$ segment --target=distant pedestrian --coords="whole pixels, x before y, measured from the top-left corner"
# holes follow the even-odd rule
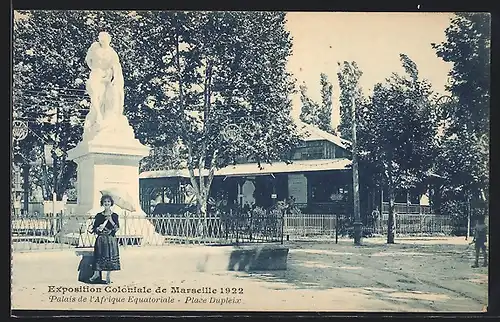
[[[94,266],[93,264],[94,273],[89,282],[95,282],[100,276],[100,272],[105,271],[107,272],[106,281],[107,284],[111,283],[110,276],[110,271],[117,271],[121,269],[120,264],[119,249],[117,240],[115,235],[119,227],[118,215],[111,210],[111,207],[114,203],[112,197],[104,194],[101,198],[100,204],[104,207],[104,211],[95,216],[92,232],[98,235],[97,236],[94,247]]]
[[[475,268],[479,267],[479,252],[482,251],[484,260],[483,261],[483,267],[486,267],[488,264],[486,247],[485,243],[487,242],[487,228],[484,221],[484,216],[480,216],[477,220],[476,225],[474,231],[474,238],[472,242],[475,246],[475,264],[471,267]]]

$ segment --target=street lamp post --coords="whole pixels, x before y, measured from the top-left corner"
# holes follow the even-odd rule
[[[468,240],[470,238],[471,222],[471,200],[469,192],[467,192],[467,229],[466,236],[465,240]]]
[[[351,119],[352,123],[351,127],[352,135],[352,164],[353,186],[353,194],[354,226],[354,245],[361,245],[362,225],[360,214],[359,185],[358,162],[358,151],[356,131],[356,109],[354,92],[352,98]]]
[[[12,126],[12,138],[14,141],[13,143],[17,146],[19,146],[19,142],[23,140],[27,137],[29,130],[27,122],[19,120],[14,120]],[[23,175],[23,200],[24,198],[23,209],[26,215],[29,210],[29,164],[25,163],[22,167]],[[11,149],[12,153],[12,159],[14,157],[13,153],[14,149]]]

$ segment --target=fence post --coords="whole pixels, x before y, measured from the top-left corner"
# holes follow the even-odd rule
[[[50,226],[49,235],[50,237],[54,236],[55,228],[55,223],[54,214],[52,213],[47,214],[47,215],[49,219]]]
[[[305,214],[302,214],[303,232],[303,237],[307,236],[306,235],[306,221]]]
[[[398,229],[397,230],[398,219],[398,215],[400,214],[396,213],[394,215],[394,225],[393,230],[394,236],[396,236]]]
[[[329,230],[329,237],[331,238],[332,236],[334,227],[333,226],[333,220],[331,216],[330,216],[328,221],[329,223],[328,232]]]
[[[232,223],[233,221],[232,210],[230,207],[229,211],[229,215],[226,214],[226,217],[223,224],[224,225],[226,241],[227,243],[229,239],[229,232],[231,228]]]
[[[52,195],[52,229],[52,237],[55,237],[55,233],[57,225],[56,206],[57,196],[55,192],[53,192]]]
[[[335,216],[335,243],[338,244],[338,219],[339,215],[337,213]]]
[[[468,240],[470,236],[471,224],[471,213],[470,198],[468,194],[467,196],[467,229],[466,236],[465,240]]]
[[[64,227],[64,221],[65,217],[64,214],[64,210],[61,210],[62,211],[58,214],[60,214],[59,218],[60,216],[59,224],[59,228],[58,232],[62,232],[62,231]]]
[[[63,223],[63,214],[62,209],[61,211],[57,213],[57,222],[56,231],[56,235],[60,232],[62,231]]]
[[[287,232],[286,241],[289,241],[288,228],[288,223],[289,215],[293,215],[290,213],[285,212],[285,217],[283,219],[283,226],[284,224],[283,231],[283,239],[284,237],[285,231]]]
[[[281,219],[282,217],[281,224],[281,244],[283,244],[284,227],[284,222],[286,215],[286,211],[284,210],[282,210],[282,214]]]
[[[323,236],[325,236],[327,231],[328,231],[328,214],[322,214],[322,221],[321,225],[320,234]]]
[[[248,226],[249,237],[250,243],[253,239],[253,212],[250,210],[247,217],[248,218],[248,222],[247,226]],[[268,215],[270,214],[265,214]],[[266,237],[265,235],[264,238]],[[267,215],[266,217],[268,217]]]
[[[55,238],[56,242],[58,240],[62,248],[63,246],[63,238],[62,240],[64,221],[63,223],[64,218],[64,214],[62,209],[58,214],[58,221],[57,219],[58,224],[56,228],[56,235],[54,236],[60,236]]]
[[[240,221],[240,217],[242,212],[241,209],[240,209],[236,216],[235,225],[236,244],[239,244],[239,237]]]
[[[127,236],[127,219],[128,215],[127,217],[128,212],[125,209],[124,214],[124,236],[125,236],[123,240],[123,243],[125,247],[126,247],[128,243]]]
[[[410,211],[410,200],[409,193],[407,190],[406,199],[407,199],[406,206],[406,214],[409,215]]]

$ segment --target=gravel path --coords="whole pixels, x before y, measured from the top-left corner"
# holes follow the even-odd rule
[[[13,253],[12,309],[145,310],[190,310],[329,311],[444,312],[477,312],[483,310],[487,302],[487,268],[472,269],[473,251],[462,238],[434,239],[414,239],[398,240],[396,245],[385,245],[382,239],[364,239],[364,246],[355,247],[349,240],[340,240],[338,244],[328,241],[302,242],[289,242],[288,270],[250,273],[240,272],[197,272],[189,259],[194,254],[204,256],[211,251],[203,247],[177,246],[133,248],[121,249],[122,271],[113,274],[113,284],[107,289],[101,285],[92,285],[98,292],[50,292],[49,286],[75,288],[87,285],[76,280],[79,259],[72,250],[64,250],[37,252]],[[173,285],[182,288],[209,288],[217,290],[218,294],[173,294],[169,291]],[[141,288],[151,288],[152,293],[115,293],[117,288],[134,287]],[[165,293],[155,293],[157,288],[165,289]],[[229,288],[230,294],[219,294]]]

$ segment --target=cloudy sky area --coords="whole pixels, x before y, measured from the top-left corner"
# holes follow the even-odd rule
[[[333,84],[334,104],[333,124],[338,124],[338,102],[339,90],[337,77],[338,67],[337,62],[348,61],[356,61],[363,73],[360,82],[366,94],[370,94],[375,83],[381,82],[393,72],[404,73],[399,60],[399,53],[405,53],[417,64],[421,77],[429,80],[433,86],[433,90],[439,93],[445,93],[445,87],[451,65],[438,58],[431,46],[432,42],[439,43],[445,40],[445,30],[449,25],[452,14],[444,13],[377,13],[315,12],[289,12],[287,16],[287,27],[293,38],[293,54],[289,61],[289,69],[297,80],[297,86],[304,82],[308,87],[309,96],[320,102],[320,72],[326,73]],[[295,95],[294,100],[294,117],[300,113],[300,95]]]

